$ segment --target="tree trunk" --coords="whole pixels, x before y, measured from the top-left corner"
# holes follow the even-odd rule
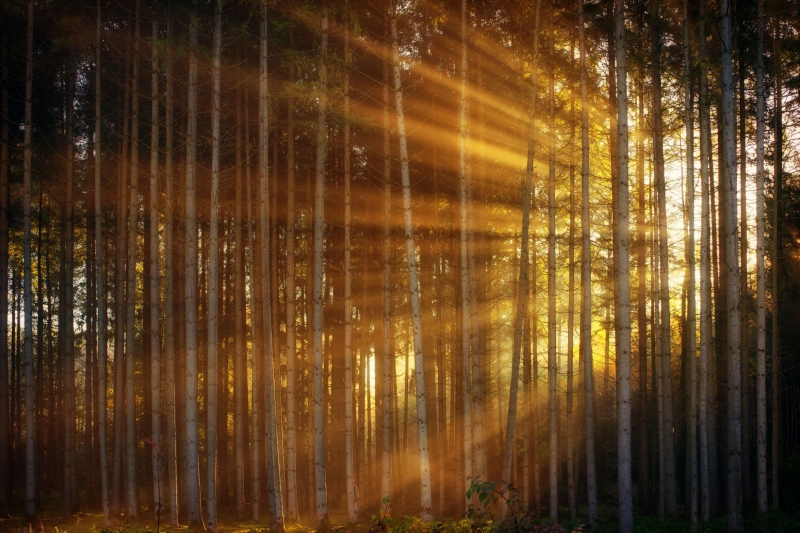
[[[697,412],[696,317],[696,296],[695,267],[696,257],[694,214],[695,207],[694,132],[694,121],[693,98],[690,79],[691,57],[689,34],[688,0],[683,1],[684,33],[684,100],[685,106],[687,169],[686,199],[688,222],[688,238],[686,246],[688,277],[686,289],[687,294],[686,345],[688,361],[688,373],[687,438],[686,451],[689,465],[690,489],[686,497],[688,501],[691,524],[697,523],[698,477],[697,444]]]
[[[595,528],[598,522],[598,511],[594,432],[594,417],[593,400],[595,391],[594,386],[593,360],[591,339],[592,335],[591,262],[590,203],[589,194],[590,180],[588,99],[584,15],[582,0],[578,0],[578,18],[580,70],[581,112],[581,245],[581,280],[580,355],[583,364],[584,374],[583,378],[586,450],[586,473],[589,527]]]
[[[218,233],[220,172],[220,99],[221,23],[222,0],[216,0],[214,14],[212,64],[212,139],[211,186],[209,232],[209,274],[207,300],[208,315],[207,364],[206,384],[208,388],[207,406],[206,453],[206,506],[207,526],[210,531],[215,531],[217,527],[217,503],[216,484],[218,385],[218,280],[219,240]]]
[[[137,187],[138,183],[139,163],[138,147],[139,139],[138,131],[139,121],[139,66],[140,34],[139,13],[140,1],[135,2],[135,16],[134,45],[131,86],[131,129],[130,170],[127,249],[126,318],[125,374],[126,380],[125,393],[125,415],[126,419],[125,462],[125,506],[127,519],[138,517],[138,492],[136,462],[137,441],[136,433],[135,356],[135,310],[137,282],[136,278],[138,218],[139,202]]]
[[[322,379],[323,353],[323,259],[324,224],[325,164],[327,145],[327,97],[323,93],[319,99],[317,130],[316,177],[315,183],[314,226],[313,336],[313,404],[315,474],[316,486],[316,510],[318,527],[325,530],[328,526],[328,516],[324,438],[323,387]],[[327,88],[327,62],[328,16],[326,12],[322,17],[321,24],[322,39],[320,49],[319,80],[321,91]]]
[[[780,373],[781,369],[780,316],[780,281],[782,254],[782,225],[783,149],[783,108],[782,103],[783,77],[781,61],[774,61],[775,75],[775,120],[774,135],[775,139],[773,181],[774,179],[772,263],[772,356],[771,396],[772,412],[772,441],[771,452],[772,456],[771,473],[773,494],[772,507],[778,509],[779,505],[781,454],[781,410],[779,399]],[[776,16],[773,40],[773,56],[780,59],[782,45],[779,22]]]
[[[127,245],[127,234],[126,229],[127,213],[128,136],[130,92],[130,62],[126,60],[126,71],[123,109],[121,151],[118,170],[115,275],[115,300],[114,390],[114,442],[111,514],[118,517],[122,511],[123,490],[122,485],[122,460],[125,430],[124,412],[125,400],[125,369],[124,354],[125,332],[124,326],[126,309],[125,302],[125,261]],[[130,48],[129,41],[126,45],[126,53]]]
[[[715,416],[710,405],[710,395],[713,396],[713,382],[710,375],[710,367],[713,344],[712,329],[711,269],[710,186],[708,156],[710,149],[709,143],[707,80],[705,61],[704,22],[701,15],[698,30],[700,73],[700,99],[699,104],[700,126],[701,206],[701,281],[700,285],[701,297],[700,320],[700,381],[699,404],[700,446],[700,472],[701,518],[704,522],[709,520],[711,515],[711,478],[709,464],[711,454],[716,452],[710,448],[710,417]]]
[[[399,54],[395,5],[391,5],[392,60],[394,73],[394,84],[395,104],[397,115],[397,129],[399,137],[401,170],[403,193],[404,225],[406,245],[406,259],[408,266],[411,312],[415,359],[415,373],[420,479],[420,518],[424,521],[432,521],[432,513],[430,473],[425,385],[423,341],[420,306],[420,288],[417,270],[416,250],[414,241],[408,154],[402,91],[401,67]]]
[[[185,208],[184,224],[185,228],[185,251],[184,264],[185,298],[185,406],[186,441],[185,460],[187,523],[190,528],[205,529],[202,518],[200,505],[198,413],[198,297],[197,293],[198,249],[196,202],[197,146],[197,33],[198,29],[197,0],[193,0],[189,26],[189,64],[188,79],[186,145]]]
[[[32,281],[31,236],[32,141],[32,88],[33,66],[33,1],[29,0],[27,7],[27,45],[25,87],[24,134],[23,147],[23,253],[24,285],[23,289],[24,321],[25,392],[25,431],[26,443],[25,447],[26,475],[25,510],[28,519],[33,519],[36,512],[36,489],[34,445],[33,361],[32,316]]]
[[[548,252],[547,256],[548,286],[548,374],[549,396],[549,439],[550,517],[554,522],[558,522],[558,446],[557,365],[557,321],[555,295],[556,289],[556,238],[555,161],[555,97],[554,93],[555,67],[553,63],[555,31],[553,21],[553,5],[551,1],[549,48],[550,67],[548,96],[549,100],[549,120],[548,124],[549,142],[549,175],[547,191],[548,197]]]
[[[2,86],[0,90],[0,309],[9,309],[13,315],[13,308],[9,308],[8,296],[9,292],[9,241],[8,218],[9,182],[9,135],[8,82],[8,27],[2,33]],[[0,480],[0,518],[8,518],[9,488],[9,463],[11,444],[11,430],[9,412],[9,372],[8,313],[0,313],[0,345]]]
[[[241,90],[237,90],[236,143],[236,154],[234,242],[235,252],[234,262],[235,274],[234,284],[235,332],[235,352],[233,362],[234,416],[235,484],[234,494],[237,519],[243,519],[245,511],[245,435],[248,424],[247,411],[247,388],[246,315],[246,306],[244,263],[244,241],[242,231],[243,227],[247,227],[242,212],[242,105]],[[288,354],[289,365],[294,358]]]
[[[345,27],[344,59],[345,63],[344,86],[344,152],[343,156],[344,176],[344,315],[344,383],[345,407],[345,466],[348,518],[349,522],[353,524],[358,523],[358,514],[354,470],[353,441],[353,390],[352,367],[352,302],[351,298],[352,288],[351,259],[351,228],[350,121],[349,72],[347,68],[350,61],[349,36],[349,29]],[[347,2],[345,8],[345,17],[349,16]]]
[[[383,181],[383,233],[382,262],[383,266],[382,293],[383,301],[381,334],[382,338],[381,364],[376,366],[376,394],[376,402],[380,401],[380,407],[377,411],[380,421],[376,420],[376,424],[381,434],[377,435],[381,450],[381,480],[380,499],[392,499],[391,484],[391,437],[392,433],[391,416],[391,375],[389,370],[392,356],[392,348],[391,313],[392,309],[391,256],[391,210],[392,204],[391,193],[392,189],[391,170],[389,78],[389,65],[384,57],[383,68],[383,160],[384,164]]]
[[[287,403],[286,450],[287,454],[286,465],[288,506],[287,511],[289,520],[297,520],[299,515],[298,510],[297,485],[296,417],[297,409],[296,390],[298,378],[297,358],[296,313],[295,241],[295,136],[294,128],[296,99],[289,97],[288,101],[287,138],[287,193],[286,216],[286,287],[285,291],[286,319]],[[289,66],[289,82],[294,82],[295,66],[293,62]],[[293,32],[290,36],[290,42],[295,41]]]
[[[633,500],[631,466],[631,368],[629,255],[628,170],[628,127],[627,74],[625,32],[624,5],[622,0],[615,0],[615,26],[617,110],[617,183],[612,185],[617,192],[618,209],[617,213],[618,239],[615,254],[618,258],[617,300],[619,320],[618,336],[616,340],[618,357],[617,366],[618,455],[619,525],[620,533],[629,533],[633,531]]]
[[[515,452],[515,429],[516,419],[520,353],[522,348],[524,324],[527,319],[529,254],[531,197],[533,184],[535,145],[536,91],[538,75],[538,18],[541,0],[536,1],[536,24],[534,32],[534,45],[532,71],[532,84],[529,107],[526,172],[522,194],[522,216],[520,266],[517,290],[517,297],[515,313],[513,350],[512,357],[512,370],[509,397],[509,405],[506,429],[506,439],[502,478],[507,484],[512,482],[512,465]],[[462,83],[467,82],[464,76]],[[502,510],[505,514],[506,507]]]
[[[459,150],[460,197],[460,278],[461,340],[463,364],[462,373],[463,405],[464,472],[465,483],[469,485],[473,472],[472,401],[471,396],[470,337],[469,282],[467,243],[468,239],[467,191],[468,157],[467,149],[468,137],[468,108],[467,91],[468,87],[467,72],[468,61],[467,52],[467,0],[462,0],[461,27],[461,73],[459,125],[460,123]],[[465,505],[469,508],[470,502],[468,497]]]
[[[177,445],[176,410],[175,342],[174,264],[174,233],[173,211],[174,207],[173,180],[173,93],[172,58],[168,56],[166,65],[165,138],[165,221],[164,228],[165,242],[164,246],[165,254],[164,276],[165,282],[165,344],[166,388],[165,392],[166,402],[167,425],[166,446],[161,448],[166,455],[163,459],[167,466],[167,480],[170,514],[170,524],[174,527],[178,525]],[[167,40],[171,39],[171,17],[168,13],[167,22]]]
[[[155,12],[152,24],[152,35],[153,45],[151,65],[152,70],[151,85],[151,144],[150,177],[150,222],[149,226],[150,236],[149,279],[150,303],[150,356],[151,418],[151,446],[153,489],[153,508],[159,519],[162,506],[162,490],[161,469],[163,452],[166,448],[161,441],[161,340],[159,316],[159,257],[160,253],[159,240],[159,99],[159,73],[157,40],[158,36],[158,18]]]
[[[651,10],[655,18],[654,27],[651,33],[653,132],[654,179],[656,188],[659,237],[658,243],[659,259],[660,339],[658,359],[661,376],[658,382],[661,388],[662,406],[662,417],[664,432],[664,470],[665,514],[672,517],[677,516],[676,470],[675,466],[674,433],[671,369],[671,321],[669,287],[669,259],[666,202],[666,189],[664,167],[661,92],[661,46],[660,21],[655,15],[659,7],[658,0],[653,0]]]
[[[757,506],[759,515],[766,513],[768,508],[767,473],[767,411],[766,388],[766,313],[765,236],[766,215],[765,210],[764,139],[765,130],[764,109],[764,0],[758,0],[757,80],[756,85],[757,109],[756,199],[757,205],[756,217],[757,231],[756,257],[757,269],[756,305],[757,349],[756,380],[756,393],[757,397],[756,408],[757,452],[756,456],[757,484]]]
[[[722,63],[722,106],[723,148],[724,164],[727,171],[724,175],[723,185],[727,202],[725,232],[725,255],[727,307],[727,415],[728,422],[727,501],[728,528],[732,531],[739,531],[744,529],[742,510],[742,473],[741,380],[740,289],[737,249],[738,231],[736,206],[737,198],[735,140],[734,136],[733,83],[732,76],[730,0],[720,0],[721,17]]]
[[[98,381],[97,398],[99,428],[98,432],[100,463],[101,497],[104,525],[110,525],[109,490],[107,456],[107,355],[105,291],[105,277],[103,266],[102,213],[102,139],[101,132],[102,128],[101,113],[102,108],[101,75],[102,31],[101,2],[98,0],[96,20],[95,67],[95,128],[94,135],[95,165],[94,188],[95,218],[95,245],[97,304]],[[5,269],[0,258],[0,276],[4,276]],[[0,202],[5,200],[2,186],[0,186]],[[0,212],[0,225],[4,219],[4,215]],[[0,336],[2,336],[2,325],[0,325]],[[0,287],[0,294],[4,294],[2,287]],[[0,250],[4,249],[0,242]],[[0,300],[0,307],[4,306]],[[4,208],[0,205],[0,211]]]

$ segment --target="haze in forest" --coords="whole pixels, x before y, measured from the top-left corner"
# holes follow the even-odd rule
[[[270,0],[0,0],[0,529],[58,531],[294,529],[482,533],[553,531],[795,531],[800,523],[800,351],[800,279],[798,119],[800,16],[795,1],[569,0],[312,1]]]

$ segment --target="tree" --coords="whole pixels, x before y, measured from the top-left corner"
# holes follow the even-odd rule
[[[624,6],[623,0],[615,0],[614,8],[617,94],[616,92],[617,115],[617,183],[612,184],[617,194],[617,226],[618,236],[615,254],[618,266],[617,305],[620,319],[617,342],[617,380],[618,452],[619,530],[623,533],[633,532],[633,503],[631,461],[631,411],[630,304],[628,224],[628,145],[627,56],[626,52]]]
[[[9,247],[8,215],[9,181],[9,128],[8,83],[9,77],[8,62],[8,30],[4,29],[2,36],[2,88],[0,88],[0,308],[9,309],[8,301],[9,285],[8,281]],[[0,313],[0,374],[0,478],[8,480],[9,470],[10,427],[9,410],[9,378],[8,313]],[[0,517],[8,517],[9,488],[8,483],[0,483]]]
[[[408,153],[403,102],[401,70],[399,54],[396,5],[392,2],[391,13],[392,60],[394,75],[394,90],[400,151],[401,174],[403,194],[404,225],[406,245],[406,259],[408,266],[409,284],[414,351],[419,456],[421,505],[420,516],[423,521],[430,521],[432,517],[430,474],[425,386],[423,341],[420,306],[420,288],[418,276],[411,207],[411,197]]]
[[[323,263],[325,171],[325,159],[327,147],[327,97],[325,93],[327,82],[328,13],[324,12],[321,18],[321,36],[319,71],[319,82],[322,93],[319,98],[317,125],[317,144],[314,205],[314,249],[313,314],[313,346],[314,454],[316,489],[316,512],[319,529],[328,528],[328,515],[324,437],[322,368],[323,364],[322,314],[323,310]]]
[[[107,458],[107,412],[107,351],[106,328],[105,286],[105,274],[103,268],[102,211],[102,116],[101,67],[102,45],[102,28],[101,3],[97,1],[95,55],[95,128],[94,132],[95,166],[94,184],[95,224],[97,308],[98,380],[97,397],[99,429],[98,434],[100,457],[101,500],[104,522],[107,526],[110,522],[110,509]],[[0,187],[0,203],[4,200],[5,196]]]
[[[690,522],[694,524],[697,520],[698,482],[697,441],[697,418],[696,345],[696,291],[695,282],[696,260],[694,214],[695,201],[694,138],[693,98],[690,77],[690,50],[688,8],[688,0],[684,0],[683,7],[684,95],[686,131],[686,197],[688,224],[688,237],[686,245],[687,268],[688,272],[686,289],[687,296],[686,343],[688,369],[687,420],[687,450],[689,466],[689,482],[690,490],[688,496]]]
[[[558,447],[557,366],[557,351],[556,280],[556,241],[555,154],[555,138],[557,134],[555,130],[555,66],[553,61],[555,33],[553,18],[554,5],[551,0],[549,48],[550,69],[548,94],[549,102],[549,111],[548,132],[550,140],[549,145],[549,176],[547,189],[548,199],[548,251],[547,255],[548,287],[548,375],[549,397],[549,449],[550,493],[550,517],[553,521],[558,522],[558,461],[559,451]]]
[[[218,263],[219,259],[218,248],[219,189],[220,183],[220,86],[221,26],[221,15],[223,0],[216,0],[214,12],[212,71],[213,86],[212,105],[212,170],[209,241],[208,320],[207,385],[208,389],[206,464],[207,468],[207,491],[206,508],[208,529],[215,531],[217,526],[216,491],[217,434],[218,384],[218,343],[217,339],[218,319]]]
[[[138,151],[139,139],[138,131],[139,121],[139,71],[140,31],[139,14],[140,2],[137,0],[135,4],[131,92],[131,119],[130,170],[128,220],[126,288],[127,294],[126,304],[125,347],[125,417],[126,421],[125,460],[126,469],[125,500],[126,517],[133,518],[138,516],[138,495],[136,461],[137,440],[136,435],[135,356],[135,311],[137,282],[136,278],[138,218],[139,203],[138,192],[139,155]]]
[[[198,302],[197,291],[198,249],[197,234],[196,195],[197,106],[197,29],[198,23],[197,0],[193,0],[189,26],[189,50],[187,104],[185,197],[185,217],[184,221],[186,246],[184,272],[185,276],[185,365],[186,439],[185,462],[187,522],[190,528],[204,529],[200,507],[198,423],[198,389],[197,306]]]
[[[737,211],[736,155],[735,151],[731,45],[731,17],[729,0],[721,0],[720,5],[721,20],[722,60],[721,71],[722,91],[723,163],[726,171],[723,182],[724,196],[727,200],[725,232],[725,257],[727,306],[727,415],[728,421],[727,498],[728,528],[732,531],[744,530],[742,511],[742,474],[741,381],[740,292],[737,250],[738,232]]]
[[[712,402],[709,395],[713,396],[713,384],[709,366],[714,364],[711,360],[712,339],[711,260],[710,193],[709,158],[710,150],[708,116],[707,77],[705,62],[705,33],[701,7],[701,17],[698,25],[700,70],[699,91],[700,149],[701,191],[701,280],[700,289],[701,295],[700,318],[700,380],[699,403],[701,511],[702,521],[709,521],[711,514],[711,483],[713,478],[710,471],[710,454],[717,453],[710,445],[711,424],[715,415],[711,408]]]
[[[345,462],[348,520],[354,524],[358,522],[358,512],[355,488],[353,445],[353,404],[352,355],[352,285],[351,262],[351,202],[350,119],[349,70],[346,70],[344,84],[344,114],[345,118],[343,146],[344,186],[344,294],[344,366],[345,422]],[[345,27],[344,59],[346,66],[351,61],[349,45],[349,28]],[[349,17],[350,13],[346,2],[345,17]],[[349,21],[345,20],[346,26]]]
[[[27,47],[25,81],[24,137],[23,144],[23,229],[24,233],[23,282],[25,380],[25,459],[26,463],[25,474],[26,483],[25,502],[25,511],[29,519],[33,519],[36,512],[36,482],[35,473],[33,377],[32,298],[31,242],[31,193],[32,171],[32,108],[33,50],[33,1],[29,0],[27,6]]]
[[[766,219],[765,206],[764,141],[764,2],[759,0],[758,5],[757,76],[756,92],[757,104],[757,149],[756,160],[757,170],[756,181],[757,205],[756,209],[757,237],[757,263],[756,314],[757,339],[756,387],[757,391],[756,412],[757,448],[756,458],[757,466],[757,504],[759,514],[767,513],[768,504],[767,475],[767,411],[766,388],[766,280],[764,260],[765,256],[765,226]]]
[[[178,509],[177,446],[176,401],[175,348],[175,332],[174,241],[174,216],[173,133],[173,120],[174,116],[172,58],[168,55],[166,59],[165,132],[165,193],[164,242],[165,256],[164,267],[165,289],[164,305],[166,310],[165,317],[165,341],[164,346],[166,373],[166,406],[167,426],[166,447],[162,448],[166,454],[164,460],[167,466],[167,484],[169,496],[170,522],[172,526],[178,526]],[[167,22],[167,39],[171,40],[171,17],[168,13]]]
[[[158,13],[153,11],[152,34],[153,44],[151,64],[151,139],[149,207],[150,211],[150,247],[149,270],[150,312],[150,355],[151,361],[150,377],[151,399],[151,452],[154,500],[152,504],[157,513],[161,513],[162,501],[161,458],[163,445],[161,438],[161,343],[159,312],[160,291],[159,286],[159,128],[159,79],[160,75],[158,59]]]
[[[578,23],[580,67],[581,115],[581,237],[582,244],[581,259],[581,278],[580,357],[583,362],[584,374],[583,378],[586,450],[586,471],[589,520],[592,527],[596,527],[598,520],[598,512],[594,433],[594,377],[591,339],[592,335],[591,320],[592,301],[591,296],[591,251],[589,181],[590,177],[589,154],[589,131],[585,38],[585,29],[583,0],[578,0]]]

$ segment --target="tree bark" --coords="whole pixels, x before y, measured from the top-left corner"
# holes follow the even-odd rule
[[[185,283],[185,396],[186,410],[185,419],[186,431],[185,470],[187,521],[188,527],[205,530],[200,506],[198,406],[198,296],[197,292],[198,248],[196,202],[197,146],[197,64],[198,32],[197,0],[193,0],[189,24],[189,57],[186,140],[185,211],[184,221],[185,233],[184,279]]]
[[[328,528],[328,516],[325,451],[324,445],[323,380],[322,370],[323,364],[323,268],[325,165],[327,145],[327,95],[323,92],[319,98],[317,133],[316,175],[314,205],[314,238],[313,325],[313,401],[314,442],[316,511],[318,527],[323,530]],[[326,91],[327,79],[328,14],[324,13],[321,20],[321,31],[322,37],[320,49],[319,82],[321,90]]]
[[[617,192],[618,208],[617,215],[618,237],[616,254],[618,258],[618,280],[617,303],[620,320],[616,342],[618,358],[617,363],[618,462],[619,520],[619,529],[621,533],[629,533],[633,531],[633,502],[631,464],[631,368],[629,254],[628,171],[628,119],[627,74],[624,8],[623,0],[615,0],[615,27],[617,103],[617,182],[613,186]]]
[[[756,349],[757,353],[756,372],[756,423],[757,503],[758,514],[765,514],[768,509],[767,466],[767,426],[766,359],[766,303],[765,242],[765,227],[766,223],[765,202],[764,137],[765,132],[764,103],[764,0],[758,0],[758,26],[756,83],[757,113],[757,130],[756,134],[757,144],[756,164],[757,168],[756,185],[756,214],[757,236],[756,252],[757,274],[756,301],[756,322],[757,334]]]
[[[152,27],[152,55],[151,66],[152,70],[151,85],[151,123],[150,198],[150,246],[149,269],[150,312],[150,357],[151,361],[150,376],[151,398],[151,442],[153,493],[153,508],[159,518],[162,505],[162,483],[161,474],[163,450],[167,449],[161,441],[161,339],[159,313],[160,290],[159,285],[159,191],[159,94],[158,33],[158,14],[154,12]]]
[[[0,87],[0,309],[9,309],[13,315],[13,308],[9,308],[8,296],[9,292],[9,241],[8,218],[9,182],[9,135],[8,82],[9,78],[8,65],[8,28],[3,31],[2,40],[2,87]],[[11,427],[9,414],[9,372],[8,313],[0,313],[0,386],[0,480],[0,518],[8,518],[9,488],[9,463],[11,443]]]
[[[135,354],[135,310],[137,282],[136,278],[138,218],[139,203],[138,190],[139,157],[138,152],[139,137],[138,133],[139,119],[139,71],[140,31],[139,14],[140,2],[136,0],[135,5],[135,27],[134,31],[131,88],[131,128],[129,202],[128,208],[126,278],[127,305],[125,331],[125,375],[126,379],[125,394],[126,437],[125,444],[125,507],[127,519],[138,517],[138,492],[136,462],[137,441],[136,436]]]
[[[396,8],[393,1],[391,8],[392,59],[394,74],[394,89],[400,152],[401,173],[403,192],[404,226],[406,245],[406,260],[408,265],[409,285],[414,348],[416,398],[420,478],[420,518],[426,522],[432,520],[430,469],[428,446],[428,441],[423,342],[420,306],[420,286],[418,276],[411,207],[411,193],[407,144],[402,89],[401,70],[398,43]]]
[[[590,180],[588,97],[583,0],[578,0],[578,18],[580,69],[581,113],[581,279],[580,356],[583,363],[584,375],[583,379],[586,452],[586,472],[588,515],[590,527],[596,528],[599,518],[598,511],[594,432],[594,381],[592,343],[591,257],[590,198],[589,194]]]
[[[725,256],[727,307],[727,408],[728,427],[727,457],[727,510],[729,531],[740,531],[744,529],[742,505],[742,484],[741,369],[741,345],[740,286],[737,250],[738,233],[737,210],[736,155],[735,151],[731,41],[731,27],[730,0],[720,0],[722,53],[722,106],[723,148],[724,164],[727,171],[724,175],[723,186],[727,202],[725,232]]]
[[[25,496],[25,511],[28,518],[32,520],[36,513],[36,480],[35,475],[33,371],[32,303],[31,219],[32,157],[32,88],[33,66],[33,1],[29,0],[27,7],[27,51],[26,60],[23,159],[23,266],[24,273],[23,288],[24,324],[25,390],[25,435],[26,439],[25,450],[26,465],[25,470],[26,487]]]
[[[689,35],[688,0],[683,1],[684,94],[686,135],[686,188],[686,197],[688,224],[688,239],[686,245],[686,251],[688,275],[686,290],[687,295],[686,344],[688,363],[688,372],[687,439],[686,450],[689,467],[689,492],[686,496],[688,501],[690,522],[694,525],[697,521],[698,486],[697,435],[697,413],[696,316],[696,284],[695,280],[696,262],[694,210],[695,212],[694,125],[693,94],[691,89],[690,64],[691,55]]]
[[[217,529],[217,492],[216,487],[217,437],[217,417],[219,389],[218,378],[218,283],[219,239],[218,235],[220,170],[220,80],[221,42],[221,15],[223,0],[216,0],[214,8],[212,64],[212,147],[209,234],[209,273],[207,299],[208,317],[208,335],[206,384],[208,389],[207,406],[206,453],[206,505],[207,527],[211,532]]]

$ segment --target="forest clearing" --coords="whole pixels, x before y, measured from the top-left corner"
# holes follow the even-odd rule
[[[366,533],[495,533],[800,531],[800,219],[800,2],[783,0],[0,0],[0,310],[0,448],[0,531],[54,533],[362,531]]]

